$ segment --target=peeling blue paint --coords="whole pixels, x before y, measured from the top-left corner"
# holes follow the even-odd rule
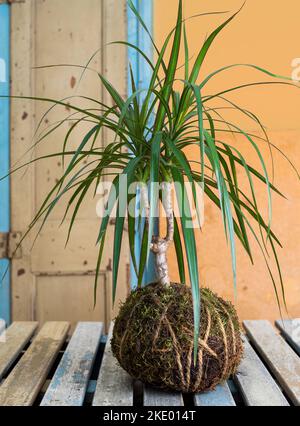
[[[90,376],[100,343],[103,327],[103,323],[79,323],[76,328],[65,352],[54,375],[45,395],[41,403],[42,406],[82,406],[89,383]]]
[[[88,385],[88,381],[96,351],[94,352],[87,350],[82,356],[78,366],[77,361],[73,356],[71,349],[70,352],[65,352],[52,380],[50,387],[43,400],[43,405],[50,405],[56,402],[62,403],[61,399],[61,392],[58,393],[58,399],[55,398],[56,394],[56,391],[62,389],[65,384],[64,391],[68,389],[64,382],[68,376],[70,377],[72,384],[71,391],[72,389],[72,394],[65,394],[64,397],[65,403],[70,406],[81,406],[83,403],[85,392]],[[72,370],[74,363],[77,368],[72,373]],[[74,393],[74,387],[77,392]]]
[[[10,56],[9,52],[10,42],[10,14],[9,5],[5,4],[0,4],[0,96],[8,96],[10,92],[9,84],[10,74]],[[0,104],[0,177],[5,176],[9,170],[9,116],[10,112],[9,105],[9,99],[1,98]],[[3,318],[8,324],[10,321],[10,288],[9,259],[0,259],[0,318]],[[5,233],[9,232],[10,228],[10,192],[9,179],[0,182],[0,232]],[[8,273],[4,273],[8,270]]]

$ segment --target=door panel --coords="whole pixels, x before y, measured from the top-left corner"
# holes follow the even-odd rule
[[[75,222],[71,238],[66,248],[64,248],[69,224],[68,220],[63,226],[60,226],[60,221],[52,220],[45,226],[36,242],[31,258],[31,269],[33,273],[54,274],[71,273],[71,272],[84,274],[89,272],[94,269],[97,261],[98,250],[95,247],[95,242],[98,236],[100,220],[87,219],[83,220],[80,219]],[[103,266],[110,268],[111,256],[110,250],[104,250],[103,255]],[[107,240],[108,248],[113,236],[111,226]]]
[[[68,321],[72,323],[73,328],[75,323],[80,319],[80,321],[101,321],[105,322],[106,315],[105,296],[105,274],[101,274],[99,278],[99,282],[97,294],[97,306],[94,310],[92,294],[93,294],[94,276],[84,276],[80,275],[76,276],[62,276],[58,279],[57,275],[51,276],[37,276],[36,316],[41,323],[51,320],[54,318],[58,321]],[[49,299],[53,302],[49,304]]]
[[[85,66],[92,55],[101,48],[88,66],[98,72],[105,71],[109,80],[126,94],[126,50],[115,46],[111,48],[104,46],[108,41],[126,39],[126,9],[124,0],[64,0],[39,0],[26,2],[12,5],[12,50],[14,66],[12,72],[12,91],[17,94],[58,99],[81,95],[109,102],[102,90],[97,73],[87,70],[79,86],[82,69],[77,67],[54,67],[29,71],[33,67],[57,64],[76,64]],[[91,190],[89,199],[82,209],[75,224],[69,245],[65,249],[65,243],[70,222],[70,214],[66,219],[65,223],[59,227],[67,203],[57,205],[31,251],[35,233],[22,245],[22,257],[13,261],[12,287],[13,291],[13,314],[15,319],[35,319],[43,322],[47,320],[68,320],[74,323],[80,320],[110,320],[113,314],[110,300],[111,292],[111,270],[113,225],[109,226],[106,249],[104,255],[98,287],[98,304],[93,311],[93,284],[97,254],[95,244],[101,220],[95,213],[99,195],[94,198]],[[23,174],[16,174],[13,179],[12,188],[13,229],[23,233],[47,194],[63,171],[61,158],[38,161]],[[51,105],[40,102],[22,101],[12,103],[12,158],[17,161],[30,147],[35,130],[41,118]],[[66,120],[63,125],[37,146],[34,151],[34,158],[61,151],[65,134],[74,122]],[[129,254],[125,237],[121,255],[119,287],[116,306],[127,295]],[[41,128],[46,132],[51,124],[65,119],[73,112],[67,107],[55,107],[43,120]],[[79,145],[85,130],[91,128],[88,122],[73,134],[67,149],[73,149]],[[98,108],[87,100],[74,98],[69,100],[80,107]],[[101,147],[110,142],[109,135],[102,134],[97,143]]]

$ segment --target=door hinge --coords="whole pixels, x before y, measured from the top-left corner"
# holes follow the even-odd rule
[[[7,233],[0,233],[0,259],[18,259],[22,257],[22,253],[21,248],[19,246],[22,236],[21,232],[11,232]]]

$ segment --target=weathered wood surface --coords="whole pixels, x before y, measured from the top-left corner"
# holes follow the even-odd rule
[[[194,402],[196,406],[204,406],[208,407],[217,406],[236,406],[236,404],[227,383],[221,384],[223,385],[218,385],[214,391],[207,392],[199,394],[194,395]]]
[[[65,322],[48,322],[42,328],[34,340],[29,348],[9,375],[0,387],[0,406],[28,406],[33,404],[62,345],[67,335],[69,328],[69,323]]]
[[[281,333],[288,342],[294,349],[298,354],[300,357],[300,318],[296,319],[290,320],[279,320],[275,323],[277,327],[280,331]]]
[[[5,375],[7,371],[11,366],[17,358],[23,349],[29,341],[37,328],[38,324],[37,322],[15,322],[3,332],[0,337],[0,380]]]
[[[148,386],[144,386],[144,406],[183,406],[184,404],[183,397],[181,393],[175,392],[166,392],[158,390]]]
[[[245,337],[244,342],[244,357],[235,377],[235,381],[242,394],[245,404],[249,406],[290,406],[280,389],[265,366],[249,343]]]
[[[127,373],[121,368],[111,352],[111,340],[113,329],[113,322],[110,328],[98,380],[89,380],[104,328],[102,323],[79,323],[52,378],[49,378],[49,373],[59,351],[67,336],[70,323],[62,322],[54,322],[46,323],[25,351],[22,351],[34,333],[38,324],[34,322],[16,322],[7,329],[5,335],[0,335],[0,376],[6,377],[0,385],[0,406],[32,405],[39,394],[45,394],[41,406],[82,406],[87,394],[89,400],[94,395],[93,406],[133,406],[135,395],[140,399],[143,390],[143,406],[184,406],[183,394],[166,392],[142,385],[140,394]],[[288,406],[290,402],[299,406],[300,384],[300,358],[284,339],[276,331],[268,321],[245,321],[244,325],[252,345],[244,337],[245,353],[244,358],[234,379],[240,395],[247,406]],[[195,406],[236,406],[230,387],[226,383],[218,386],[215,391],[194,395],[193,400]],[[288,323],[284,326],[276,323],[281,332],[297,343],[297,335],[294,330],[295,324]],[[257,353],[252,347],[256,347]],[[261,361],[260,356],[265,362]]]
[[[295,405],[300,405],[300,358],[289,346],[281,336],[277,334],[275,330],[268,321],[244,321],[244,325],[248,335],[255,346],[268,365],[278,382]]]
[[[103,358],[93,402],[93,406],[133,406],[133,385],[132,380],[128,374],[124,371],[113,356],[111,349],[111,343],[110,345],[113,329],[113,322],[110,327],[108,338]]]
[[[41,404],[43,406],[82,406],[83,404],[88,385],[89,378],[91,373],[100,342],[103,328],[103,323],[94,323],[87,322],[78,324],[74,333],[45,395]]]
[[[12,2],[10,6],[11,14],[11,95],[16,96],[35,96],[34,86],[35,82],[33,66],[35,66],[34,57],[34,45],[33,39],[34,29],[34,20],[32,14],[34,6],[32,1],[26,1],[21,3]],[[36,277],[31,271],[31,252],[33,236],[29,235],[22,243],[22,258],[12,258],[11,265],[11,284],[12,318],[24,321],[34,320],[34,305],[36,290]],[[23,157],[32,144],[35,127],[34,119],[35,109],[35,103],[25,99],[11,101],[11,118],[10,151],[12,168]],[[34,193],[33,182],[35,178],[35,167],[28,167],[27,173],[16,173],[11,175],[11,229],[24,233],[32,219]]]

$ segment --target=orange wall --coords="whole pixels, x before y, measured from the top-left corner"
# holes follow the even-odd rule
[[[247,2],[240,14],[223,32],[216,41],[206,60],[202,76],[225,65],[236,63],[253,63],[279,74],[290,76],[292,71],[291,63],[293,59],[300,57],[299,31],[300,2],[296,0],[288,0],[283,3],[252,0]],[[275,183],[288,198],[288,202],[274,196],[273,227],[285,248],[279,252],[286,290],[290,316],[300,317],[300,266],[299,262],[300,246],[300,226],[299,222],[300,200],[300,187],[299,182],[286,161],[275,152]],[[237,94],[231,95],[230,99],[257,114],[268,128],[271,141],[288,155],[300,171],[300,92],[296,89],[283,86],[270,86],[263,88],[244,89]],[[202,285],[209,286],[225,297],[234,300],[230,259],[224,236],[219,211],[209,203],[205,205],[205,225],[202,233],[197,235],[197,246],[200,262],[200,273]],[[278,310],[271,282],[258,248],[254,249],[255,267],[250,264],[240,246],[238,252],[238,296],[237,305],[241,319],[264,318],[273,319],[278,318]],[[154,27],[156,43],[161,46],[166,35],[173,26],[176,18],[177,0],[155,0],[155,12]],[[191,55],[196,54],[206,35],[217,25],[226,19],[225,16],[195,18],[189,21],[187,28]],[[243,83],[268,80],[268,78],[254,71],[240,70],[229,71],[214,79],[207,89],[207,94]],[[235,11],[241,5],[241,1],[233,0],[212,0],[208,2],[184,0],[185,17],[208,11]],[[255,153],[243,140],[236,140],[238,146],[251,164],[259,166]],[[256,185],[260,207],[266,205],[265,189],[260,185]],[[178,280],[175,256],[173,252],[170,257],[170,268],[173,280]],[[243,118],[238,123],[248,130],[253,130],[253,125]],[[260,147],[264,152],[270,167],[269,154],[263,143]],[[236,120],[237,116],[226,116]],[[190,152],[191,157],[197,153]]]

